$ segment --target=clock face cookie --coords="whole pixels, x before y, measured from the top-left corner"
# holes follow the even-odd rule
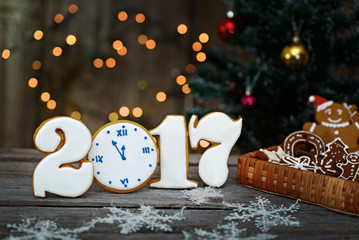
[[[134,191],[145,185],[148,180],[152,177],[157,166],[158,158],[158,150],[151,134],[143,127],[136,123],[128,121],[116,121],[106,125],[97,131],[93,139],[92,147],[88,155],[89,160],[93,162],[95,180],[103,187],[111,191],[123,193]]]

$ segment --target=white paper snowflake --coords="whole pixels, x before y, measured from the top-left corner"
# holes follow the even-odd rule
[[[127,234],[136,232],[144,227],[153,231],[172,231],[172,227],[168,223],[178,220],[183,220],[184,218],[183,214],[184,208],[172,215],[161,215],[158,210],[151,206],[141,205],[137,212],[134,212],[128,209],[112,207],[105,208],[112,212],[105,217],[97,217],[91,220],[91,224],[95,225],[99,223],[112,224],[116,224],[120,229],[120,234]]]
[[[254,236],[245,236],[246,230],[245,228],[238,228],[238,225],[234,222],[229,222],[228,224],[222,225],[217,226],[217,229],[213,229],[212,231],[208,231],[201,229],[199,229],[195,228],[193,232],[194,233],[183,232],[184,236],[185,236],[185,240],[195,239],[218,240],[233,240],[237,239],[246,240],[259,240],[272,239],[277,237],[277,235],[267,234],[258,234]]]
[[[220,190],[212,187],[206,187],[204,188],[197,188],[190,190],[185,190],[181,191],[187,198],[195,204],[198,205],[209,202],[210,199],[213,198],[223,198],[223,195]]]
[[[285,207],[282,205],[279,207],[273,204],[267,199],[257,196],[255,202],[251,201],[249,205],[245,206],[244,204],[234,203],[229,203],[223,202],[225,206],[233,208],[234,212],[224,218],[231,221],[235,220],[239,220],[244,222],[254,219],[256,226],[263,232],[268,232],[271,227],[282,225],[289,226],[299,226],[300,224],[298,220],[294,217],[288,214],[296,212],[299,208],[298,201],[289,207]]]
[[[19,236],[15,236],[11,235],[6,239],[19,240],[35,239],[40,240],[52,239],[65,240],[69,240],[78,239],[77,235],[84,232],[89,231],[92,226],[90,225],[85,225],[81,227],[72,229],[68,228],[63,228],[53,221],[49,220],[37,220],[37,222],[35,218],[28,219],[24,219],[22,224],[7,224],[7,227],[10,229],[11,233],[19,233],[23,235]]]

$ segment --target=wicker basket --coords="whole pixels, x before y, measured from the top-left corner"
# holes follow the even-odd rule
[[[356,215],[359,215],[359,182],[355,182],[328,176],[312,172],[300,170],[283,166],[278,164],[270,163],[264,159],[260,159],[262,155],[260,151],[250,152],[239,157],[238,162],[238,166],[237,179],[238,183],[254,188],[268,192],[289,197],[301,199],[303,201],[326,207],[338,211]],[[277,149],[277,145],[266,149],[271,151]]]

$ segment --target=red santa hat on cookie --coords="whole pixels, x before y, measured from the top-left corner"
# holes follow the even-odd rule
[[[316,95],[311,95],[309,98],[309,102],[314,104],[314,108],[315,108],[317,112],[321,111],[325,109],[333,104],[333,101],[330,100],[330,101],[320,96]]]

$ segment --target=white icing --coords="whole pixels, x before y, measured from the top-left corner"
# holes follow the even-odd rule
[[[159,135],[160,161],[160,172],[161,176],[159,180],[155,180],[150,183],[150,187],[161,188],[169,188],[173,189],[177,188],[181,189],[188,188],[194,188],[198,186],[197,182],[187,179],[188,165],[188,145],[187,134],[184,116],[168,115],[159,126],[149,132],[154,135]]]
[[[342,121],[342,119],[340,118],[336,120],[334,120],[328,117],[328,121],[332,123],[338,123]]]
[[[328,101],[326,102],[325,102],[317,106],[316,110],[318,111],[316,112],[319,112],[325,109],[330,106],[335,102],[331,101]]]
[[[316,126],[316,122],[315,124],[314,122],[309,130],[310,132],[314,132]]]
[[[227,163],[230,152],[233,146],[241,134],[242,126],[242,120],[241,118],[235,121],[233,121],[230,117],[223,113],[215,112],[205,116],[199,121],[196,127],[197,118],[196,114],[192,116],[189,123],[189,135],[192,148],[196,148],[198,145],[200,140],[202,139],[219,144],[206,150],[201,157],[200,160],[198,169],[200,178],[209,186],[218,187],[222,186],[227,180],[229,171]]]
[[[33,188],[35,197],[45,197],[47,192],[53,193],[65,197],[76,197],[85,193],[91,185],[93,180],[93,165],[89,162],[83,162],[80,168],[76,169],[71,167],[60,167],[61,165],[76,162],[82,160],[88,152],[91,146],[91,133],[83,123],[72,118],[66,117],[58,117],[46,121],[40,126],[35,134],[34,143],[39,150],[49,154],[43,159],[39,163],[35,169],[33,177]],[[64,135],[65,144],[59,150],[55,151],[61,142],[61,138],[56,132],[59,128]]]
[[[88,155],[89,159],[94,165],[94,175],[97,182],[102,186],[111,191],[118,192],[128,192],[133,191],[143,186],[152,176],[157,166],[158,159],[157,148],[153,138],[145,128],[136,123],[128,121],[118,121],[107,124],[98,131],[93,140],[93,145]]]
[[[282,148],[279,146],[278,145],[277,151],[271,151],[264,149],[260,149],[260,151],[266,154],[269,159],[268,158],[268,162],[279,163],[280,163],[280,159],[286,155]]]
[[[329,123],[322,121],[324,122],[321,122],[322,125],[326,127],[335,128],[341,128],[349,126],[350,123],[348,122],[346,122],[338,124],[333,123]]]
[[[359,123],[357,122],[355,122],[355,125],[359,131]]]
[[[339,131],[337,130],[335,130],[334,133],[335,135],[339,135]]]

